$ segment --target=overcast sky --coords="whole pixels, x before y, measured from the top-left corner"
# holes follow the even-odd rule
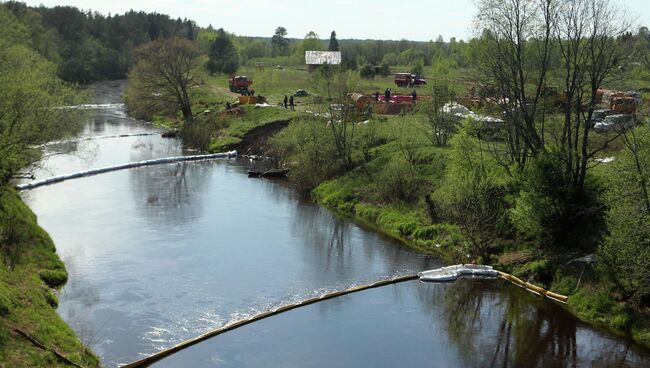
[[[410,1],[388,0],[219,0],[181,0],[177,1],[163,0],[25,0],[27,4],[36,6],[40,4],[50,7],[57,5],[71,5],[86,10],[90,9],[105,14],[123,13],[131,9],[168,14],[173,18],[190,18],[202,26],[212,25],[240,35],[255,36],[271,36],[278,25],[288,29],[288,37],[302,38],[312,29],[322,38],[328,38],[331,31],[336,30],[338,38],[375,39],[404,39],[426,41],[442,35],[446,41],[451,37],[467,39],[472,35],[471,25],[474,14],[474,0],[428,0]],[[620,0],[639,24],[650,26],[650,0]]]

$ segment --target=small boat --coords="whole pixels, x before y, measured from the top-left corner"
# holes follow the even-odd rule
[[[272,169],[274,170],[259,171],[249,170],[248,172],[248,176],[251,177],[266,177],[264,178],[273,177],[286,177],[289,171],[288,169]]]
[[[460,277],[487,278],[494,278],[498,276],[498,272],[490,266],[469,264],[456,265],[448,266],[437,269],[422,272],[418,273],[418,276],[421,281],[429,281],[438,282],[453,281]]]

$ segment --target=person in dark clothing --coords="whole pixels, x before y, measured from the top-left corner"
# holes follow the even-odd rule
[[[292,112],[293,110],[294,112],[294,98],[292,94],[289,98],[289,104]]]
[[[374,94],[375,98],[375,102],[378,102],[379,100],[379,95],[380,95],[379,91],[376,91]]]
[[[391,91],[390,88],[386,88],[385,93],[385,101],[387,104],[390,100]]]
[[[288,103],[288,99],[287,95],[285,95],[283,101],[284,108],[287,109]]]
[[[412,103],[415,105],[416,104],[417,96],[415,89],[413,89],[411,96],[412,94]]]

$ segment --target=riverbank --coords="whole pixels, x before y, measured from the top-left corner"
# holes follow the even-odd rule
[[[13,189],[0,188],[0,243],[4,256],[4,263],[0,270],[0,367],[70,367],[72,362],[84,367],[100,367],[99,361],[92,351],[81,342],[74,332],[58,315],[55,310],[58,304],[56,292],[67,280],[67,273],[64,265],[57,255],[55,247],[50,237],[37,223],[36,216],[23,202]]]
[[[376,116],[366,122],[352,123],[355,134],[348,144],[356,147],[351,154],[354,168],[343,168],[332,149],[335,145],[328,126],[317,123],[312,115],[290,112],[283,109],[244,106],[239,114],[207,113],[197,119],[195,137],[211,137],[207,142],[192,145],[205,147],[212,152],[241,147],[242,142],[262,139],[265,143],[256,145],[254,152],[272,156],[281,166],[290,167],[292,179],[300,191],[305,192],[320,204],[399,240],[420,252],[434,255],[450,263],[468,261],[468,256],[477,257],[459,226],[446,221],[431,197],[445,180],[448,161],[453,150],[451,145],[436,145],[424,132],[427,126],[422,113],[399,116]],[[630,337],[646,347],[650,347],[650,329],[647,312],[633,307],[624,301],[610,275],[602,266],[568,262],[596,251],[596,245],[580,245],[571,249],[540,246],[516,234],[509,223],[489,246],[489,259],[481,260],[537,285],[571,297],[566,308],[582,320]],[[511,197],[507,205],[511,207],[516,195],[510,188]],[[263,129],[276,122],[282,122],[276,129]],[[287,124],[290,128],[268,140]],[[501,173],[498,181],[508,180]],[[289,117],[294,123],[288,124]],[[609,175],[606,171],[601,177]]]
[[[406,245],[420,252],[434,255],[450,263],[468,262],[470,258],[477,257],[460,227],[445,220],[433,197],[447,174],[447,162],[453,159],[452,146],[433,146],[423,138],[417,122],[418,116],[396,117],[375,117],[371,123],[357,126],[357,135],[366,157],[357,156],[357,166],[351,170],[329,169],[331,162],[326,159],[332,153],[327,151],[329,130],[321,127],[314,121],[297,121],[270,140],[271,155],[284,166],[291,167],[290,177],[297,187],[323,206],[402,241]],[[650,347],[650,331],[648,311],[631,305],[623,298],[612,277],[601,263],[589,264],[574,260],[596,251],[595,242],[570,249],[559,247],[541,247],[530,239],[523,239],[510,230],[500,232],[488,248],[488,260],[479,255],[479,262],[494,264],[498,268],[539,286],[570,297],[566,308],[581,320],[635,340],[639,344]],[[603,178],[611,174],[604,167],[596,174]],[[309,139],[315,140],[301,147]]]
[[[628,337],[650,349],[650,327],[645,316],[614,298],[618,295],[615,285],[605,272],[597,266],[579,264],[567,266],[574,254],[552,253],[534,254],[532,250],[511,243],[500,253],[493,255],[499,260],[493,265],[498,269],[515,275],[532,283],[570,297],[564,307],[581,320],[619,335]],[[455,226],[447,224],[430,224],[423,210],[417,207],[403,204],[399,206],[385,206],[362,202],[352,194],[349,175],[321,183],[310,193],[316,203],[399,240],[417,251],[437,256],[449,263],[460,263],[467,262],[467,258],[456,245],[464,241],[462,235]]]

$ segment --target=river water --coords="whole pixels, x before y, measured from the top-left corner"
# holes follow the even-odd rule
[[[415,253],[398,242],[361,227],[322,208],[300,199],[282,182],[247,178],[246,171],[250,163],[240,158],[145,167],[72,180],[24,192],[22,196],[38,216],[40,224],[50,233],[69,272],[69,281],[59,294],[59,314],[109,367],[127,363],[227,323],[293,301],[387,277],[441,266],[441,261]],[[218,336],[156,363],[155,367],[292,367],[501,366],[505,367],[642,366],[650,364],[650,352],[624,339],[592,328],[576,320],[557,305],[499,280],[485,281],[460,280],[449,284],[426,284],[415,281],[365,291],[300,308]],[[147,159],[186,154],[179,141],[147,136],[94,139],[48,147],[53,154],[36,173],[38,178]],[[128,118],[120,101],[122,82],[105,82],[92,86],[98,108],[89,110],[88,123],[82,137],[102,136],[156,132],[160,129]]]

